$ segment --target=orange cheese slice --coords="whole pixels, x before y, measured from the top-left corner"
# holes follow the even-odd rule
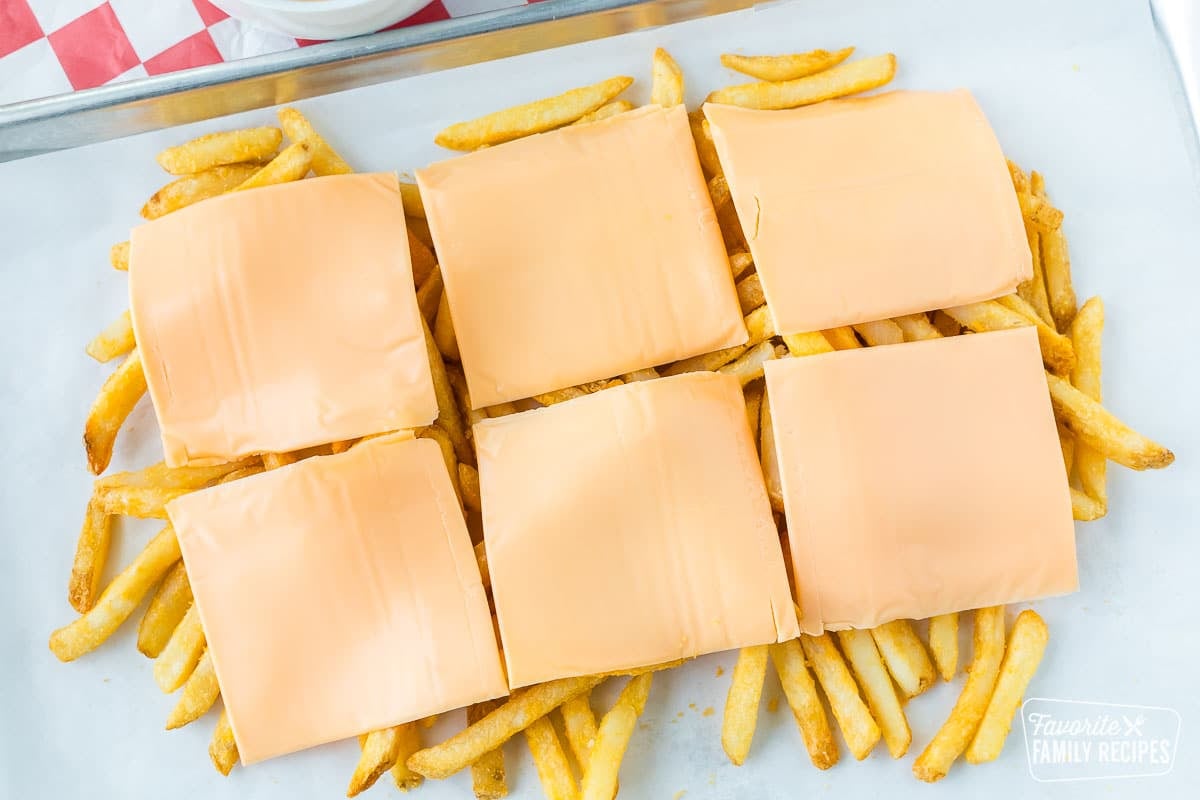
[[[551,679],[649,665],[711,652],[790,639],[798,634],[781,548],[748,425],[740,385],[734,377],[709,373],[693,374],[629,384],[545,408],[475,424],[488,564],[510,683],[513,688]]]
[[[616,375],[745,342],[747,338],[719,228],[698,162],[684,109],[650,106],[605,120],[529,137],[431,165],[416,174],[439,258],[472,401],[479,408]]]
[[[710,104],[703,108],[776,325],[781,334],[812,331],[952,306],[1008,294],[1032,275],[1032,262],[1020,212],[1001,149],[981,109],[966,90],[947,92],[894,92],[870,97],[833,101],[787,111],[762,111]]]
[[[230,194],[200,203],[133,229],[129,280],[132,318],[168,464],[228,460],[258,452],[279,452],[386,431],[427,425],[436,417],[436,402],[415,295],[398,182],[394,174],[365,174],[318,178]]]
[[[940,614],[1061,594],[1078,589],[1071,501],[1034,327],[848,351],[768,362],[766,376],[803,632],[872,627],[898,618],[921,619]]]
[[[242,761],[248,763],[428,716],[507,693],[488,603],[465,524],[437,443],[403,434],[366,441],[339,455],[312,458],[276,470],[181,497],[168,505]]]

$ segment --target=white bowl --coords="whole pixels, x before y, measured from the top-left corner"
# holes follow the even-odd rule
[[[426,5],[431,0],[211,0],[214,4],[232,16],[262,27],[297,38],[320,39],[336,39],[371,33],[406,18]]]

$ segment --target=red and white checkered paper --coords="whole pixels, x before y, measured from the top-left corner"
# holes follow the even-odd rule
[[[282,51],[315,43],[266,31],[230,17],[206,0],[0,0],[0,105],[241,58]],[[427,6],[392,27],[417,25],[525,3],[527,0],[433,0]]]

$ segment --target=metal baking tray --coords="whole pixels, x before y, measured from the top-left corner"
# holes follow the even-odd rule
[[[0,162],[83,145],[450,68],[568,45],[750,7],[756,0],[546,0],[548,1],[229,62],[98,88],[0,106]]]

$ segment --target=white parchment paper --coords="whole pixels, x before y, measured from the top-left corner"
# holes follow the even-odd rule
[[[1081,299],[1098,292],[1106,299],[1105,390],[1109,407],[1174,448],[1179,461],[1164,473],[1142,475],[1112,467],[1109,517],[1079,528],[1080,593],[1037,605],[1052,629],[1051,648],[1030,692],[1038,696],[1173,707],[1181,713],[1183,734],[1171,775],[1105,784],[1043,784],[1030,779],[1019,724],[998,763],[977,767],[960,764],[936,787],[920,785],[910,776],[911,758],[893,763],[881,746],[862,764],[843,751],[841,764],[824,774],[811,768],[785,702],[767,712],[779,684],[770,677],[751,758],[737,769],[722,756],[718,732],[733,654],[713,655],[658,680],[622,771],[623,798],[791,798],[811,796],[988,797],[1194,796],[1200,773],[1193,726],[1200,722],[1196,620],[1200,580],[1198,387],[1200,208],[1183,105],[1144,1],[980,2],[853,0],[798,1],[334,95],[301,104],[321,130],[358,169],[407,171],[448,154],[431,144],[434,132],[449,122],[619,73],[638,76],[635,100],[647,100],[651,50],[665,45],[682,64],[693,106],[711,87],[736,79],[716,61],[721,51],[780,52],[855,44],[863,55],[892,50],[900,57],[899,87],[973,89],[1013,159],[1045,172],[1053,200],[1064,209]],[[125,276],[107,267],[108,245],[125,238],[145,197],[166,180],[152,159],[158,149],[206,131],[273,120],[263,111],[0,166],[0,237],[4,358],[0,386],[0,531],[0,798],[336,798],[343,793],[359,749],[349,741],[218,776],[205,753],[215,715],[177,732],[162,730],[174,699],[157,691],[148,661],[134,650],[135,620],[102,649],[70,665],[59,664],[46,648],[48,633],[74,616],[65,599],[66,579],[89,484],[80,437],[85,411],[111,367],[94,364],[83,352],[84,342],[125,307]],[[117,441],[116,468],[139,466],[160,458],[152,412],[143,402]],[[958,684],[939,686],[909,704],[914,755],[924,747],[954,702]],[[519,740],[508,747],[514,798],[542,796]],[[113,562],[126,564],[155,526],[131,523],[118,528]],[[464,775],[420,789],[429,799],[470,797],[469,778]],[[462,722],[449,714],[432,735],[445,737]],[[371,797],[395,792],[386,775]]]

